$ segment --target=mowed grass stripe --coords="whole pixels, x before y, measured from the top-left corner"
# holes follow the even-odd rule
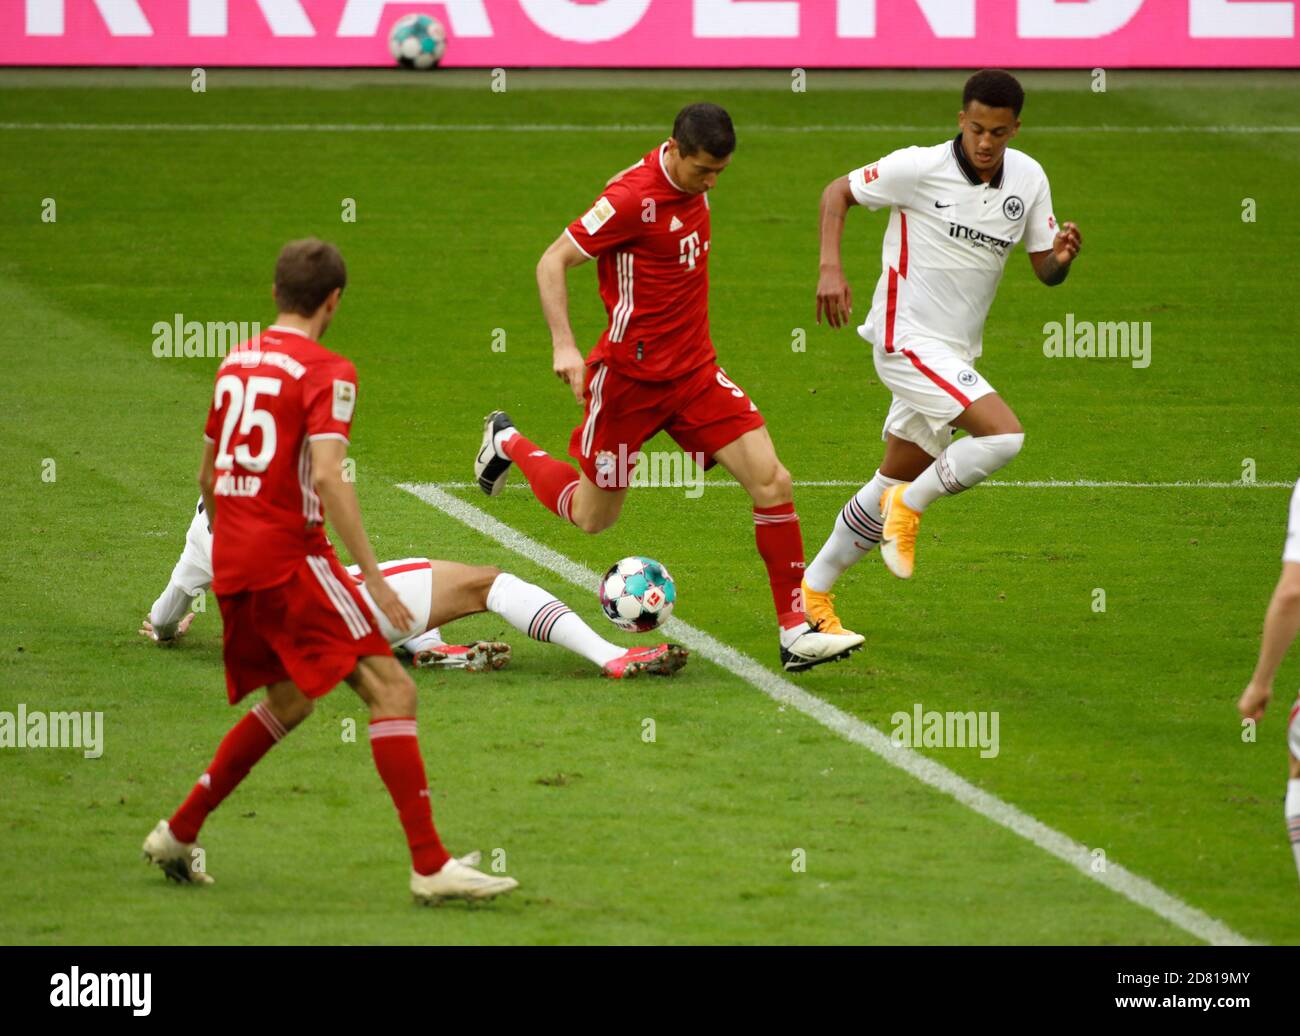
[[[1249,941],[1231,928],[1111,860],[1098,872],[1090,849],[973,784],[936,762],[908,748],[897,747],[882,732],[764,668],[755,660],[681,620],[670,620],[664,631],[697,654],[742,679],[778,703],[795,709],[838,735],[861,746],[925,784],[952,797],[975,812],[1022,837],[1096,881],[1192,935],[1214,945],[1246,945]],[[600,575],[432,484],[400,483],[398,487],[583,590],[596,585]]]

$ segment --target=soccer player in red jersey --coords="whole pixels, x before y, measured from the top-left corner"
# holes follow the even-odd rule
[[[419,901],[489,898],[517,887],[515,879],[478,872],[476,853],[458,860],[446,852],[434,827],[424,766],[417,739],[415,685],[393,656],[357,584],[342,567],[324,530],[325,513],[360,568],[368,597],[395,628],[410,628],[415,619],[381,573],[365,532],[355,491],[342,475],[358,388],[354,364],[318,344],[338,307],[346,279],[345,264],[334,246],[309,238],[285,245],[275,267],[274,296],[279,313],[274,325],[227,356],[218,369],[199,476],[206,513],[212,517],[214,589],[222,611],[227,691],[232,705],[261,687],[267,695],[226,734],[212,762],[170,820],[161,820],[143,844],[145,856],[176,881],[212,883],[195,845],[201,825],[269,750],[312,712],[314,701],[345,680],[370,707],[369,739],[375,764],[397,808],[412,855],[411,891]]]
[[[598,533],[617,521],[640,446],[663,429],[686,451],[727,469],[751,495],[758,551],[766,566],[780,629],[780,659],[785,670],[798,671],[845,657],[863,643],[860,634],[823,632],[804,615],[800,587],[805,559],[790,475],[780,462],[758,407],[718,364],[709,332],[707,267],[711,240],[707,194],[731,160],[736,139],[729,115],[717,105],[697,102],[678,113],[671,138],[610,181],[588,212],[570,225],[544,253],[536,269],[543,310],[553,336],[553,372],[568,384],[586,412],[570,438],[569,452],[580,468],[553,458],[517,431],[508,415],[498,410],[488,416],[474,469],[480,485],[490,496],[500,493],[512,464],[518,464],[542,505],[587,532]],[[566,271],[594,258],[609,324],[593,351],[583,360],[568,318]]]

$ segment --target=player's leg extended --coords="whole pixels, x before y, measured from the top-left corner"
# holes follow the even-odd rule
[[[801,589],[804,560],[801,530],[793,502],[792,478],[778,458],[766,426],[751,429],[713,453],[714,458],[728,470],[752,497],[757,549],[767,569],[773,601],[780,627],[781,655],[786,668],[795,671],[845,656],[862,644],[862,636],[845,632],[821,631],[810,627],[805,617]]]
[[[242,781],[258,761],[277,743],[312,712],[314,701],[302,694],[292,682],[287,680],[268,685],[265,700],[254,707],[224,737],[212,761],[184,802],[168,821],[160,821],[145,843],[144,850],[147,857],[162,867],[169,877],[179,881],[212,882],[206,872],[195,867],[193,850],[201,827],[208,816]]]
[[[974,486],[1013,460],[1023,446],[1024,433],[1013,411],[996,393],[989,393],[974,401],[950,423],[969,434],[949,444],[910,485],[890,487],[882,496],[882,559],[894,574],[902,578],[910,578],[914,565],[916,536],[921,515],[929,505],[942,496],[954,495]]]
[[[370,708],[369,738],[375,765],[390,794],[407,837],[412,860],[411,892],[418,898],[427,902],[442,898],[490,898],[518,886],[514,879],[485,875],[447,853],[434,826],[425,771],[417,736],[415,684],[392,656],[369,656],[361,658],[346,681]]]
[[[665,676],[685,665],[685,649],[666,644],[627,650],[603,638],[560,600],[544,589],[491,566],[471,566],[442,561],[433,561],[433,599],[430,611],[430,623],[440,625],[471,614],[492,611],[535,640],[557,644],[591,661],[607,676],[622,678],[645,672]]]
[[[847,501],[836,520],[833,530],[805,572],[803,591],[805,609],[811,620],[821,622],[824,629],[842,628],[833,608],[831,590],[840,576],[879,544],[881,536],[882,513],[880,506],[882,495],[892,486],[913,481],[935,460],[922,446],[887,433],[884,458],[872,479]]]
[[[1290,842],[1294,857],[1298,875],[1300,875],[1300,699],[1291,710],[1288,727],[1289,755],[1289,776],[1285,801],[1285,814]]]
[[[488,495],[497,495],[502,491],[511,464],[517,464],[525,476],[537,499],[552,512],[590,533],[597,533],[615,523],[621,511],[625,489],[601,489],[571,464],[558,460],[519,433],[506,413],[496,410],[485,419],[484,436],[474,467],[480,486]]]

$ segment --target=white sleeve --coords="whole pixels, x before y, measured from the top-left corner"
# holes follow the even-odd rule
[[[1059,229],[1052,210],[1052,201],[1050,185],[1045,174],[1040,172],[1040,184],[1027,212],[1023,240],[1026,251],[1033,253],[1051,249]]]
[[[1290,510],[1287,535],[1282,556],[1283,562],[1300,563],[1300,481],[1298,481],[1290,502]]]
[[[849,183],[853,196],[857,203],[873,211],[888,206],[906,206],[910,204],[920,178],[917,148],[905,148],[888,154],[876,162],[856,169],[849,173]]]

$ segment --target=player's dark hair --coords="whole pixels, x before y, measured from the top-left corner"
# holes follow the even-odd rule
[[[307,317],[312,316],[334,290],[345,288],[347,281],[346,265],[336,246],[314,237],[290,242],[284,246],[277,260],[274,281],[274,297],[280,312],[292,313]]]
[[[735,132],[730,116],[722,107],[705,101],[686,105],[676,116],[672,133],[680,154],[685,157],[704,151],[716,158],[723,158],[735,151],[736,141]]]
[[[1018,118],[1024,102],[1024,90],[1016,78],[1008,71],[997,69],[983,69],[972,75],[965,84],[963,95],[963,110],[974,100],[993,108],[1010,108]]]

